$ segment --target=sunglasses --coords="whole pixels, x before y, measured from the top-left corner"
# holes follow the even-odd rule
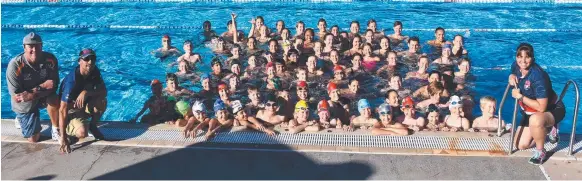
[[[276,103],[266,103],[265,106],[270,107],[275,107],[276,105]]]

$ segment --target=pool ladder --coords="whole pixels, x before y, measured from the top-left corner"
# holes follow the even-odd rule
[[[575,105],[574,110],[574,116],[572,124],[572,128],[568,150],[567,156],[572,156],[573,149],[575,137],[577,117],[578,117],[578,108],[580,99],[580,95],[577,83],[572,80],[568,80],[564,88],[559,97],[558,102],[562,100],[571,83],[573,84],[575,89],[576,95]],[[518,105],[517,98],[515,101],[511,129],[511,134],[509,144],[509,149],[508,154],[512,154],[514,145],[513,141],[516,127],[516,122]],[[502,109],[510,89],[512,86],[508,84],[506,88],[499,107],[498,116],[501,120],[501,115]],[[502,128],[503,126],[500,120],[498,127],[497,136],[499,137],[503,134]]]

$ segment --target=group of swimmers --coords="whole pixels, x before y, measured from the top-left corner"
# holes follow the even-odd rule
[[[359,21],[353,21],[350,25],[350,32],[343,32],[336,24],[329,29],[325,19],[320,19],[317,24],[317,32],[301,21],[297,22],[293,36],[282,20],[277,21],[275,30],[265,26],[263,17],[259,16],[251,20],[251,29],[247,34],[237,29],[237,15],[233,13],[227,23],[228,30],[220,35],[213,30],[209,21],[203,23],[205,46],[211,49],[214,54],[210,64],[212,71],[207,73],[197,70],[204,62],[201,54],[193,52],[193,42],[188,40],[183,43],[184,54],[171,45],[171,37],[167,35],[162,36],[162,47],[152,53],[163,59],[177,57],[178,72],[166,74],[166,87],[158,80],[153,80],[151,84],[152,96],[131,122],[135,121],[149,109],[149,113],[141,118],[141,122],[152,124],[165,123],[183,127],[185,137],[195,136],[198,130],[205,129],[207,140],[222,128],[244,127],[275,135],[274,127],[279,126],[293,133],[306,132],[316,132],[324,129],[335,128],[350,131],[358,129],[368,130],[375,135],[408,135],[418,131],[448,131],[491,132],[497,130],[501,120],[495,116],[496,100],[490,96],[484,96],[479,99],[482,116],[473,116],[474,95],[470,91],[472,77],[470,73],[471,62],[463,43],[463,36],[456,34],[452,42],[445,40],[445,30],[439,27],[434,30],[435,39],[427,42],[431,52],[421,53],[420,38],[402,35],[403,24],[396,20],[393,25],[394,34],[387,35],[378,29],[376,21],[372,19],[368,21],[366,30],[361,34]],[[200,86],[201,91],[195,92],[179,85],[186,80]]]

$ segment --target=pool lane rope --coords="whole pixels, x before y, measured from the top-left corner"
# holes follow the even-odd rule
[[[1,3],[4,4],[13,4],[36,3],[177,3],[200,2],[235,2],[239,3],[254,2],[272,2],[272,0],[2,0]],[[560,4],[573,3],[582,4],[582,0],[378,0],[381,2],[402,2],[425,3],[553,3]],[[345,2],[360,1],[358,0],[273,0],[276,2],[316,2],[314,3],[323,2]]]
[[[203,28],[199,26],[174,26],[140,25],[69,25],[47,24],[5,24],[1,25],[2,29],[92,29],[125,29],[130,30],[134,29],[153,30],[169,30],[173,29],[180,30],[197,30]],[[446,31],[455,32],[513,32],[517,33],[528,32],[582,32],[582,29],[564,29],[542,28],[537,29],[535,28],[469,28],[446,28]],[[429,32],[434,31],[434,28],[421,28],[419,29],[403,29],[403,31],[427,31]],[[240,27],[240,29],[250,29],[250,27]]]

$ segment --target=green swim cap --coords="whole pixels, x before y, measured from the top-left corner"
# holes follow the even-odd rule
[[[176,104],[175,108],[177,112],[178,111],[183,117],[186,113],[187,115],[188,110],[190,107],[189,103],[184,101],[178,101]]]
[[[173,96],[168,96],[167,99],[167,101],[176,101],[176,98]]]

